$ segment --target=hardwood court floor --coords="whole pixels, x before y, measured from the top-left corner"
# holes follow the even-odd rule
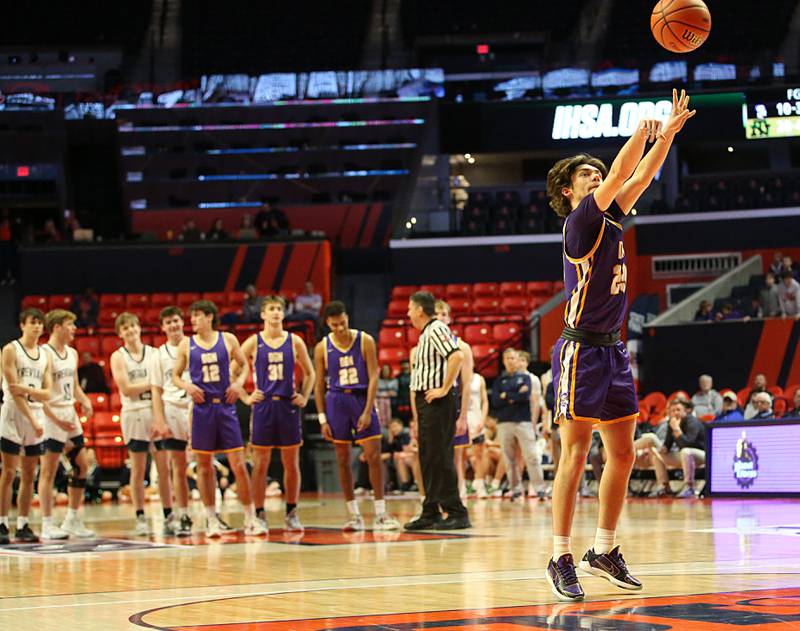
[[[577,629],[743,629],[800,629],[800,502],[772,500],[631,500],[619,525],[624,554],[645,587],[642,593],[626,593],[593,576],[581,578],[588,599],[583,603],[557,603],[542,575],[551,543],[550,502],[511,503],[507,500],[470,500],[473,528],[452,537],[445,533],[418,536],[367,533],[344,536],[338,529],[345,517],[345,507],[338,497],[305,497],[299,510],[307,529],[303,537],[283,534],[281,504],[276,499],[269,514],[273,529],[268,540],[235,535],[209,543],[199,533],[188,542],[154,536],[149,541],[137,540],[127,532],[132,525],[130,505],[89,506],[86,522],[105,538],[102,542],[56,544],[0,549],[0,629],[33,630],[200,629],[233,631],[279,629],[372,629],[469,628],[506,630],[530,628]],[[573,553],[581,555],[594,536],[597,500],[580,500],[576,512]],[[406,499],[388,501],[390,510],[404,521],[414,514],[417,502]],[[231,503],[230,522],[241,524],[241,516]],[[368,525],[372,502],[361,501]],[[149,514],[161,513],[157,504],[149,504]]]

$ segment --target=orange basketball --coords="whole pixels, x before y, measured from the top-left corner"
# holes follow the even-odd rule
[[[663,48],[675,53],[685,53],[695,50],[704,43],[711,30],[711,15],[705,3],[701,0],[659,0],[653,10],[650,21],[652,33],[656,40]]]

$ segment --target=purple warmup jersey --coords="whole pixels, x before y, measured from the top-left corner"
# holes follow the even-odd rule
[[[565,326],[601,333],[620,331],[627,306],[626,293],[627,271],[622,226],[614,218],[623,214],[614,201],[607,212],[600,212],[592,193],[584,198],[575,210],[570,213],[564,222],[564,281],[567,299],[564,315]]]
[[[347,390],[356,391],[367,391],[369,379],[367,367],[362,351],[362,331],[357,331],[354,339],[348,350],[344,351],[334,345],[331,334],[326,337],[327,370],[329,382],[329,390],[339,392]]]
[[[225,392],[230,384],[230,364],[227,350],[222,333],[218,333],[216,343],[208,350],[197,343],[194,336],[190,339],[189,352],[189,368],[192,383],[201,388],[205,394],[205,403],[219,403],[224,401]]]
[[[267,398],[272,397],[278,397],[291,398],[295,392],[294,376],[295,370],[295,362],[292,337],[292,333],[287,333],[285,341],[277,348],[273,348],[265,343],[261,333],[257,333],[257,353],[255,361],[255,382],[259,390],[263,392]]]

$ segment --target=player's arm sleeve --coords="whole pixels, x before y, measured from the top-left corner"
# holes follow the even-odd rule
[[[571,212],[565,221],[565,247],[568,255],[572,258],[582,259],[590,255],[596,247],[600,237],[600,232],[603,226],[603,214],[595,202],[593,194],[590,194],[580,202],[575,210]]]
[[[457,345],[453,340],[449,333],[449,329],[444,326],[436,326],[432,324],[432,328],[430,332],[431,337],[431,341],[436,352],[445,358],[449,358],[454,353],[459,350],[460,350]]]

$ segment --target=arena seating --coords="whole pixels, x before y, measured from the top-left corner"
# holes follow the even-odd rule
[[[461,215],[461,232],[466,235],[531,234],[558,232],[561,228],[560,220],[550,208],[544,190],[532,190],[527,192],[527,200],[523,202],[520,192],[512,190],[496,191],[478,189],[470,191]]]

